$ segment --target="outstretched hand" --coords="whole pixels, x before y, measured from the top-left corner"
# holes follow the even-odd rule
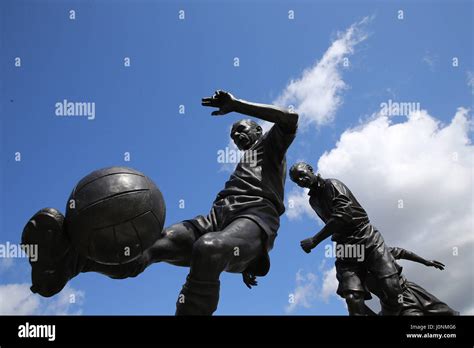
[[[440,270],[444,270],[445,266],[444,264],[438,261],[434,260],[429,260],[431,261],[427,261],[426,266],[433,267],[434,267]]]
[[[231,94],[227,92],[221,90],[217,90],[212,97],[206,98],[202,98],[202,105],[210,107],[216,107],[220,109],[212,112],[211,115],[215,116],[224,115],[233,111],[233,102],[235,101],[235,97]]]
[[[250,289],[253,287],[251,286],[257,286],[258,284],[257,279],[256,281],[256,276],[245,271],[242,274],[244,284]]]
[[[312,249],[316,247],[316,243],[314,242],[313,238],[308,238],[300,242],[300,244],[302,248],[306,253],[310,253]]]

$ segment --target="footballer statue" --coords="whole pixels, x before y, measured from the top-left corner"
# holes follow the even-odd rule
[[[252,103],[235,98],[232,94],[217,90],[212,97],[202,99],[202,106],[219,108],[212,112],[212,116],[222,116],[234,112],[254,117],[260,120],[274,124],[265,134],[260,125],[249,119],[239,121],[233,124],[230,135],[233,141],[243,154],[233,173],[215,198],[209,213],[163,228],[165,216],[165,204],[160,191],[152,181],[142,173],[129,168],[115,167],[99,170],[88,175],[77,184],[69,198],[65,218],[57,209],[47,208],[35,214],[26,225],[22,237],[22,244],[37,244],[39,248],[39,257],[37,262],[30,261],[32,268],[32,291],[44,296],[52,296],[60,291],[70,279],[82,272],[98,272],[117,279],[137,276],[151,264],[163,261],[174,265],[189,267],[189,273],[176,302],[176,315],[212,315],[218,305],[220,284],[219,277],[222,272],[241,273],[246,287],[257,286],[256,277],[266,275],[270,267],[269,253],[273,246],[280,223],[280,217],[284,212],[284,191],[286,172],[286,152],[296,136],[299,115],[274,106]]]
[[[308,254],[329,236],[339,246],[364,246],[364,257],[360,259],[351,255],[344,255],[336,258],[335,266],[338,283],[337,294],[345,299],[350,315],[368,315],[365,300],[370,298],[364,283],[365,277],[368,270],[377,279],[384,306],[382,310],[383,315],[399,315],[402,309],[399,299],[403,296],[399,280],[398,271],[394,257],[386,246],[383,238],[379,231],[372,225],[366,212],[346,185],[337,179],[324,179],[319,174],[315,174],[312,167],[303,161],[293,165],[290,170],[291,180],[301,187],[310,189],[308,193],[310,206],[326,225],[313,236],[301,241],[301,247]]]

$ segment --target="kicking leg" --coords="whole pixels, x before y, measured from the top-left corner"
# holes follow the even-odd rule
[[[32,282],[31,291],[46,297],[52,296],[61,291],[68,281],[82,272],[95,272],[103,274],[115,279],[122,279],[136,276],[152,263],[163,261],[180,266],[190,266],[191,254],[196,237],[194,227],[188,222],[184,222],[173,225],[163,230],[161,238],[135,261],[121,265],[109,265],[101,264],[82,256],[72,247],[64,229],[64,217],[58,210],[51,208],[45,208],[36,213],[27,223],[22,233],[22,244],[27,245],[37,246],[38,250],[35,260],[34,255],[30,255],[30,262],[32,269]]]
[[[178,266],[190,266],[191,255],[196,237],[195,229],[191,223],[185,221],[165,228],[162,232],[162,236],[136,260],[127,264],[117,266],[100,264],[89,259],[82,272],[97,272],[108,276],[114,279],[122,279],[130,277],[136,277],[146,269],[149,265],[159,262],[166,262]]]
[[[45,297],[49,297],[54,295],[61,291],[68,281],[79,273],[85,259],[79,257],[76,251],[72,248],[68,239],[63,229],[64,217],[59,211],[53,208],[45,208],[36,213],[28,222],[25,227],[22,234],[22,244],[31,247],[35,247],[37,251],[36,255],[28,254],[32,270],[31,273],[32,282],[31,291],[39,294]]]
[[[165,262],[178,266],[184,266],[189,267],[191,263],[191,257],[193,246],[196,241],[196,232],[195,228],[190,222],[185,221],[165,228],[162,233],[162,238],[158,240],[155,244],[146,251],[149,255],[150,263]]]

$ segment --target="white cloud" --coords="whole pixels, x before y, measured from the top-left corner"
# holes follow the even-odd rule
[[[322,282],[318,284],[318,279],[317,275],[311,272],[304,272],[301,268],[296,274],[296,284],[295,288],[291,294],[293,295],[293,300],[285,309],[286,313],[293,313],[298,307],[311,308],[315,302],[321,301],[328,304],[330,297],[334,296],[343,302],[345,307],[345,301],[335,293],[338,286],[338,282],[336,278],[336,270],[333,263],[328,269],[326,266],[326,259],[323,259],[318,269],[322,274]]]
[[[336,276],[336,269],[334,265],[333,267],[328,270],[324,271],[323,276],[323,282],[319,296],[324,300],[322,301],[328,302],[330,296],[339,296],[335,294],[338,286],[338,282]]]
[[[315,274],[310,272],[304,274],[300,268],[296,274],[296,286],[294,290],[291,294],[290,303],[285,309],[286,312],[289,313],[293,312],[296,308],[300,306],[306,308],[310,308],[312,303],[317,296],[316,284],[317,278]]]
[[[472,315],[470,316],[474,315],[474,305],[466,309],[463,313],[465,315]]]
[[[472,265],[474,256],[473,171],[473,147],[468,137],[472,126],[468,110],[460,107],[449,124],[444,125],[423,110],[412,114],[403,122],[395,123],[386,117],[378,117],[355,129],[344,131],[334,149],[323,154],[318,163],[319,172],[325,177],[337,178],[346,183],[367,211],[372,221],[380,230],[388,245],[398,246],[411,250],[428,259],[436,259],[446,264],[448,269],[441,271],[402,260],[407,278],[419,284],[463,314],[472,313],[474,274],[468,265]],[[459,256],[453,256],[453,247],[459,250]],[[399,200],[403,200],[403,209],[398,208]],[[307,208],[299,208],[299,212],[305,212]]]
[[[280,95],[273,102],[274,105],[279,105],[286,108],[290,105],[295,106],[295,111],[299,113],[299,129],[303,129],[311,124],[322,125],[329,123],[333,120],[337,110],[342,103],[341,92],[347,88],[346,84],[342,79],[341,73],[343,60],[353,54],[356,45],[368,37],[362,27],[369,22],[372,18],[366,16],[363,20],[350,26],[344,33],[338,33],[337,38],[326,51],[321,59],[314,64],[314,66],[304,71],[301,77],[295,80],[291,80]],[[235,163],[222,163],[218,172],[233,172],[235,168]],[[264,132],[268,131],[272,125],[270,122],[262,121],[257,121],[262,127]],[[238,150],[231,139],[227,145],[230,150],[234,151]]]
[[[341,77],[341,70],[343,66],[344,59],[353,54],[355,46],[367,38],[367,34],[363,29],[364,25],[371,20],[368,16],[361,21],[352,25],[344,32],[338,34],[337,38],[331,45],[320,60],[312,67],[304,71],[301,77],[289,83],[279,97],[275,100],[275,104],[284,106],[293,105],[300,116],[300,129],[308,127],[310,125],[323,125],[329,123],[334,119],[336,111],[342,103],[342,98],[341,93],[348,87]]]
[[[467,74],[467,84],[471,89],[471,94],[474,94],[474,73],[472,71],[468,71]]]
[[[293,188],[291,192],[288,195],[287,203],[286,216],[291,220],[296,220],[306,217],[317,220],[318,218],[316,214],[311,207],[309,203],[309,197],[308,195],[309,189],[299,189]]]
[[[82,306],[84,299],[84,292],[76,290],[67,285],[59,294],[51,298],[44,298],[38,295],[31,293],[29,284],[8,284],[4,285],[0,285],[0,315],[61,315],[82,314]]]
[[[14,263],[14,258],[8,257],[4,257],[0,258],[0,274],[8,271],[13,267]]]

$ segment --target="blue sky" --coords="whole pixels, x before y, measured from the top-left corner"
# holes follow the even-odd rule
[[[1,6],[1,101],[0,242],[18,243],[26,220],[42,207],[51,206],[63,211],[70,192],[78,180],[95,169],[115,165],[131,166],[151,177],[163,192],[167,205],[167,225],[208,212],[215,196],[230,175],[217,161],[217,151],[228,146],[230,125],[240,118],[236,113],[217,118],[210,116],[211,110],[200,106],[200,98],[211,95],[215,89],[225,89],[244,99],[266,103],[277,100],[292,79],[297,79],[320,60],[334,41],[352,25],[370,17],[360,28],[367,36],[353,47],[349,67],[335,66],[346,87],[336,92],[340,99],[331,122],[317,122],[302,129],[288,153],[288,164],[304,158],[315,164],[323,153],[334,148],[342,133],[368,120],[387,99],[418,102],[443,124],[449,124],[458,107],[472,108],[472,87],[467,84],[473,70],[473,3],[468,1],[271,1],[179,1],[96,1],[2,1]],[[289,297],[295,290],[296,274],[313,274],[316,289],[323,284],[323,273],[334,260],[325,258],[322,247],[307,255],[299,248],[299,241],[317,232],[320,227],[315,219],[305,216],[290,220],[284,215],[272,255],[272,268],[268,276],[259,279],[259,285],[249,291],[239,275],[223,274],[221,278],[221,300],[216,314],[286,314]],[[70,286],[84,295],[80,304],[71,305],[70,311],[90,314],[173,314],[177,297],[188,270],[164,264],[150,266],[139,278],[115,281],[98,274],[83,274],[70,282]],[[333,295],[324,300],[315,295],[308,306],[298,305],[289,313],[309,315],[318,314],[341,315],[346,313],[343,303]],[[55,116],[55,103],[62,100],[96,102],[95,120]],[[13,264],[0,270],[0,285],[28,283],[30,268],[26,259],[16,259]],[[124,57],[131,57],[131,67],[123,67]],[[459,67],[452,67],[452,57],[459,57]],[[124,152],[131,152],[131,162],[124,162]],[[76,20],[69,20],[70,9],[76,10]],[[178,20],[178,12],[185,9],[185,20]],[[288,10],[294,10],[295,20],[288,20]],[[21,67],[14,67],[15,57],[21,57]],[[404,10],[404,20],[396,18],[399,9]],[[179,104],[185,105],[185,115],[178,113]],[[14,160],[15,152],[21,152],[21,163]],[[44,309],[55,298],[40,302]],[[185,199],[185,209],[179,209],[179,199]],[[240,58],[240,67],[234,67],[234,57]],[[287,180],[287,193],[295,186]]]

